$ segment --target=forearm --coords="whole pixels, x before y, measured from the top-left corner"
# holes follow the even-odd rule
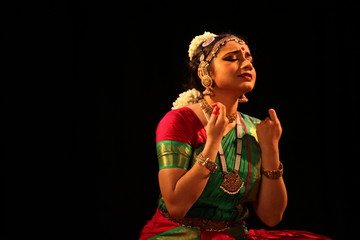
[[[160,171],[159,176],[160,184],[166,205],[169,212],[173,217],[178,218],[182,218],[187,212],[191,207],[198,199],[202,193],[207,183],[211,173],[206,167],[196,163],[187,171]],[[202,154],[205,158],[209,158],[209,160],[214,162],[217,155],[217,151],[218,147],[216,142],[209,141],[205,145]]]
[[[287,204],[287,193],[286,189],[285,184],[282,177],[275,179],[271,179],[263,175],[261,181],[257,201],[254,205],[255,210],[260,219],[266,224],[270,226],[274,226],[278,224],[281,220]],[[266,149],[262,149],[262,167],[266,169],[278,169],[280,164],[279,152],[277,147]]]
[[[174,188],[170,194],[168,194],[166,198],[164,198],[167,208],[170,214],[175,218],[183,218],[188,211],[198,199],[203,191],[207,183],[209,177],[210,171],[198,164],[195,164],[192,168],[183,175],[181,177],[177,182]]]

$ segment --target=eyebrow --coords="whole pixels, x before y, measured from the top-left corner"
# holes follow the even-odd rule
[[[230,54],[239,54],[237,53],[241,52],[241,50],[237,50],[229,52],[223,55],[226,56]],[[247,57],[248,56],[252,56],[250,52],[246,52]]]
[[[241,50],[234,50],[236,51],[229,52],[224,55],[231,54],[239,54],[237,53],[241,52]]]

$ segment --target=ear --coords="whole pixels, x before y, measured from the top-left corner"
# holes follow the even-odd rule
[[[203,69],[199,68],[198,67],[198,72],[197,73],[199,78],[202,79],[203,75],[204,77],[204,73]]]

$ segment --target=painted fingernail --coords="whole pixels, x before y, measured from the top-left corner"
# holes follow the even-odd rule
[[[213,107],[217,106],[217,103],[213,103],[212,105],[211,103],[211,107]]]
[[[215,106],[213,111],[212,114],[219,115],[219,108],[216,106]]]

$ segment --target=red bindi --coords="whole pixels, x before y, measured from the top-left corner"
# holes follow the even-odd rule
[[[243,47],[241,47],[241,50],[244,51],[246,49]]]

